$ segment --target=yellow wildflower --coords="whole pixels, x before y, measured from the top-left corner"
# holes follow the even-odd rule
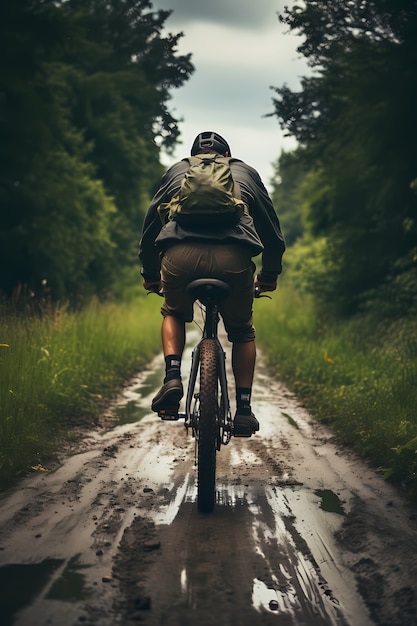
[[[327,350],[325,350],[324,353],[324,360],[329,363],[334,363],[334,360],[330,357],[329,356]]]

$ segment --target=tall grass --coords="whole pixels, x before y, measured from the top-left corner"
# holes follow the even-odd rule
[[[281,284],[272,300],[257,300],[255,307],[255,321],[259,343],[273,372],[285,381],[317,419],[329,423],[341,442],[353,447],[363,456],[384,470],[386,476],[404,483],[414,496],[417,492],[417,322],[406,320],[389,325],[365,315],[342,323],[326,325],[319,319],[312,301]],[[82,421],[97,419],[104,398],[108,398],[160,348],[160,322],[159,307],[154,298],[143,297],[127,304],[101,304],[95,301],[76,314],[63,305],[44,307],[40,312],[21,314],[6,304],[1,307],[0,330],[0,484],[4,485],[31,465],[36,465],[52,452],[60,437]]]
[[[410,319],[390,324],[377,320],[368,314],[343,322],[328,324],[321,322],[310,299],[283,286],[275,295],[272,301],[262,301],[256,306],[255,318],[258,337],[270,367],[282,378],[319,420],[329,423],[341,442],[352,446],[364,457],[383,469],[385,476],[403,482],[411,493],[417,494],[417,323]]]
[[[2,306],[0,328],[0,481],[6,482],[20,470],[36,462],[52,450],[58,436],[80,420],[92,420],[98,415],[101,397],[111,395],[126,379],[140,368],[160,347],[160,318],[158,309],[153,298],[141,298],[129,304],[104,304],[94,301],[81,312],[73,313],[64,305],[44,306],[41,312],[17,313],[8,303]]]

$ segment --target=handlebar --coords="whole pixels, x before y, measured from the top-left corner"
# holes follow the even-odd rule
[[[254,289],[254,298],[256,299],[261,298],[265,298],[272,299],[272,297],[266,294],[261,292],[259,287],[257,284]],[[147,295],[155,294],[161,297],[163,297],[163,293],[160,292],[159,287],[156,285],[151,288],[151,289],[147,291]]]
[[[256,299],[265,297],[269,299],[272,299],[272,297],[261,292],[259,286],[260,285],[256,285],[254,289],[254,298]]]

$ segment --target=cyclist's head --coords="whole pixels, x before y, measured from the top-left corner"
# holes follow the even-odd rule
[[[214,132],[210,131],[206,131],[199,134],[195,139],[191,149],[191,157],[199,153],[206,151],[213,151],[217,152],[222,155],[226,155],[231,156],[231,153],[229,145],[225,139],[218,134]]]

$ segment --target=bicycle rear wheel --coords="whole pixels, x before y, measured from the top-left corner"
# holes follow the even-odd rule
[[[200,408],[198,432],[198,479],[197,492],[198,508],[200,512],[208,513],[213,510],[215,502],[216,456],[218,432],[218,386],[217,363],[217,348],[216,341],[212,339],[206,339],[201,342],[200,353]]]

